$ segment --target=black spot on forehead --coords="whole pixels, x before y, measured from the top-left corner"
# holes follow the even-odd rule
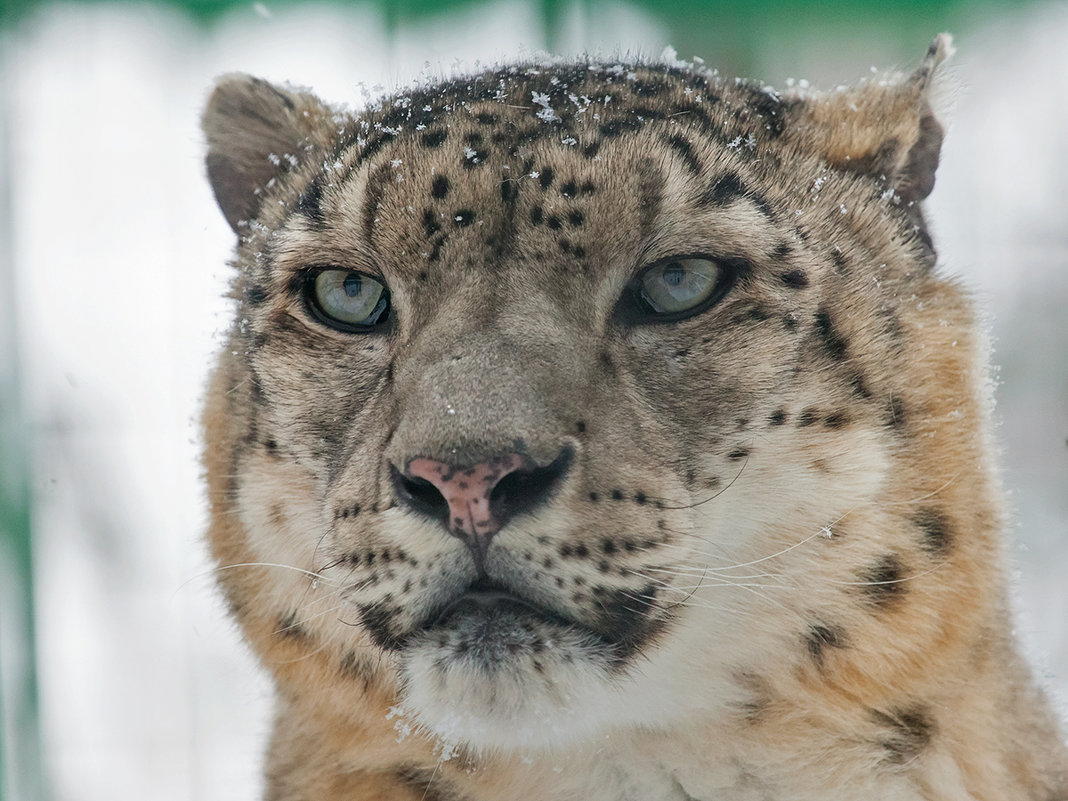
[[[448,135],[446,129],[438,128],[423,132],[421,139],[422,143],[427,147],[432,148],[436,148],[443,144],[446,140]]]
[[[602,124],[599,129],[602,136],[609,139],[617,138],[625,133],[638,131],[643,127],[641,121],[628,117],[621,117]]]
[[[787,113],[793,105],[793,101],[785,100],[776,93],[768,88],[755,83],[742,81],[737,84],[739,89],[744,93],[747,107],[752,109],[760,116],[763,126],[770,138],[778,138],[785,129]]]
[[[450,188],[450,183],[447,177],[439,174],[434,179],[431,189],[431,193],[434,198],[441,199],[446,197]]]
[[[516,200],[518,196],[518,182],[513,179],[507,178],[503,178],[500,184],[501,199],[506,203],[510,203]]]

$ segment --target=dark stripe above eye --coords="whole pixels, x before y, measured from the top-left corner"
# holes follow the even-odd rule
[[[297,203],[298,211],[318,227],[323,227],[325,220],[321,206],[323,190],[323,182],[321,174],[315,178],[311,184],[300,197]]]
[[[683,160],[692,174],[696,176],[700,176],[704,170],[700,160],[697,158],[692,145],[686,138],[678,134],[673,134],[665,138],[666,144],[674,150]]]
[[[742,182],[741,178],[735,172],[727,172],[712,181],[708,187],[698,200],[698,206],[714,206],[723,207],[741,200],[747,200],[757,207],[767,217],[772,220],[775,215],[768,200],[761,194],[752,189]]]

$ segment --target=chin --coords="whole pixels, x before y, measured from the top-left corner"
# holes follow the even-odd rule
[[[641,705],[632,696],[634,681],[609,645],[592,633],[511,603],[470,604],[415,635],[402,651],[403,714],[448,744],[484,752],[539,752],[571,747],[607,729],[627,722]]]

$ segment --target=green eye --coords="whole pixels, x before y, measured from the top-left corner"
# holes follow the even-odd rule
[[[306,292],[311,310],[323,322],[340,330],[352,332],[365,332],[385,321],[388,317],[390,306],[388,289],[379,280],[358,272],[339,269],[325,269],[313,275],[308,282]]]
[[[654,263],[640,275],[634,288],[639,304],[645,312],[659,317],[672,318],[687,316],[687,313],[702,310],[720,297],[729,288],[731,272],[720,262],[704,258],[694,257],[690,258],[673,258]]]

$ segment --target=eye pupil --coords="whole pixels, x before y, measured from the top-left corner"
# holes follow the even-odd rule
[[[666,283],[671,286],[680,286],[684,281],[686,276],[686,272],[684,268],[676,262],[672,262],[665,267],[663,274],[663,278]]]
[[[342,285],[345,293],[348,298],[356,298],[361,292],[363,283],[361,274],[356,273],[349,273],[345,278]]]

